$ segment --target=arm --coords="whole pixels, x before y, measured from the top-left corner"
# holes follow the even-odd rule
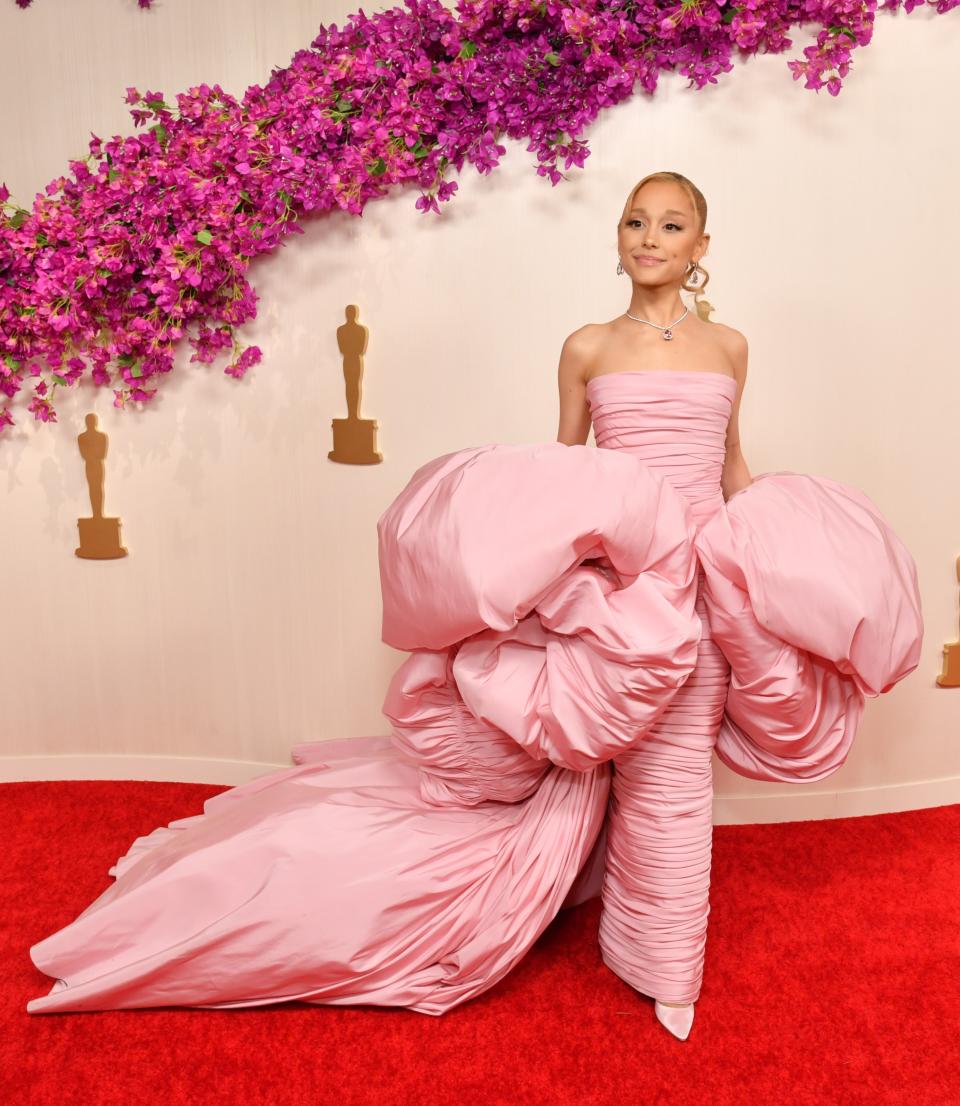
[[[591,423],[589,408],[586,401],[586,384],[589,359],[589,327],[585,326],[570,334],[562,346],[558,370],[559,406],[559,421],[557,441],[567,445],[582,445],[586,443],[590,431]]]
[[[726,500],[739,491],[751,484],[753,479],[743,455],[740,443],[739,420],[740,405],[747,375],[748,347],[746,338],[739,332],[731,328],[728,348],[733,364],[735,377],[738,385],[726,436],[726,453],[721,481],[722,492]]]

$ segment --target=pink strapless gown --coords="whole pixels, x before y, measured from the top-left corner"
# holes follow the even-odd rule
[[[295,764],[214,796],[196,813],[136,839],[109,871],[115,881],[72,922],[31,947],[31,959],[56,982],[26,1006],[32,1013],[163,1006],[230,1007],[298,1000],[321,1004],[403,1006],[435,1016],[490,988],[519,961],[560,909],[601,894],[601,951],[607,964],[639,991],[669,1001],[693,1001],[699,994],[706,934],[711,842],[711,753],[748,778],[798,782],[821,780],[844,763],[867,698],[886,691],[917,667],[923,628],[914,560],[866,495],[834,480],[791,473],[766,473],[724,505],[719,483],[735,383],[720,374],[658,371],[608,374],[591,380],[588,391],[598,448],[549,444],[471,447],[423,464],[378,522],[384,642],[410,653],[392,679],[383,708],[392,733],[296,745]]]

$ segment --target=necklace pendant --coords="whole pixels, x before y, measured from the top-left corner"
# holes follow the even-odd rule
[[[664,340],[672,340],[673,336],[671,329],[668,328],[664,330],[663,335]]]

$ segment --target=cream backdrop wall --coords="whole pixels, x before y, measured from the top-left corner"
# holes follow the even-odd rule
[[[853,753],[840,771],[819,786],[778,786],[740,779],[715,760],[717,822],[782,820],[913,808],[960,800],[960,691],[935,688],[943,643],[959,636],[955,558],[960,551],[960,375],[955,345],[960,151],[952,137],[953,63],[960,52],[960,14],[879,16],[873,44],[859,53],[840,98],[801,90],[777,55],[752,59],[703,93],[666,74],[655,98],[636,97],[601,116],[588,135],[593,154],[556,189],[537,176],[523,142],[509,141],[501,167],[485,177],[465,166],[457,196],[438,219],[415,211],[415,188],[371,203],[362,218],[339,213],[305,221],[306,234],[250,268],[261,311],[241,337],[262,347],[265,359],[240,383],[189,361],[186,343],[152,407],[117,413],[109,390],[58,394],[60,425],[21,424],[0,439],[4,658],[0,742],[3,779],[133,777],[235,783],[283,764],[293,743],[390,731],[380,709],[389,678],[404,656],[381,643],[376,520],[418,465],[441,453],[480,443],[556,440],[556,364],[564,336],[585,322],[607,320],[627,307],[630,286],[617,274],[614,226],[629,186],[650,170],[673,167],[695,180],[710,202],[709,296],[719,320],[741,329],[751,342],[750,375],[740,420],[751,471],[788,469],[825,475],[863,487],[886,514],[918,559],[927,629],[920,668],[883,698],[870,702]],[[25,12],[8,0],[0,4],[0,178],[26,206],[90,139],[133,131],[123,98],[127,85],[173,94],[206,80],[239,96],[309,43],[320,22],[343,24],[354,6],[330,1],[162,0],[146,13],[121,0],[38,0]],[[382,465],[354,467],[329,462],[330,420],[347,413],[335,332],[347,303],[358,303],[369,334],[362,414],[379,419]],[[105,510],[121,517],[129,558],[100,564],[75,558],[76,519],[90,507],[76,438],[90,409],[110,436]],[[792,57],[813,37],[797,34]]]

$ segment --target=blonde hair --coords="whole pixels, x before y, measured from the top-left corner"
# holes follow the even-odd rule
[[[693,205],[698,222],[698,237],[704,233],[707,219],[707,203],[701,191],[687,178],[681,174],[673,171],[658,171],[649,174],[636,183],[630,190],[618,224],[618,230],[624,221],[632,205],[636,194],[642,186],[651,181],[660,181],[674,183],[684,189]],[[699,272],[703,274],[703,280],[693,287],[688,287],[685,278],[681,285],[684,290],[694,292],[695,303],[709,281],[709,272],[698,263]],[[704,316],[697,304],[698,315]]]

